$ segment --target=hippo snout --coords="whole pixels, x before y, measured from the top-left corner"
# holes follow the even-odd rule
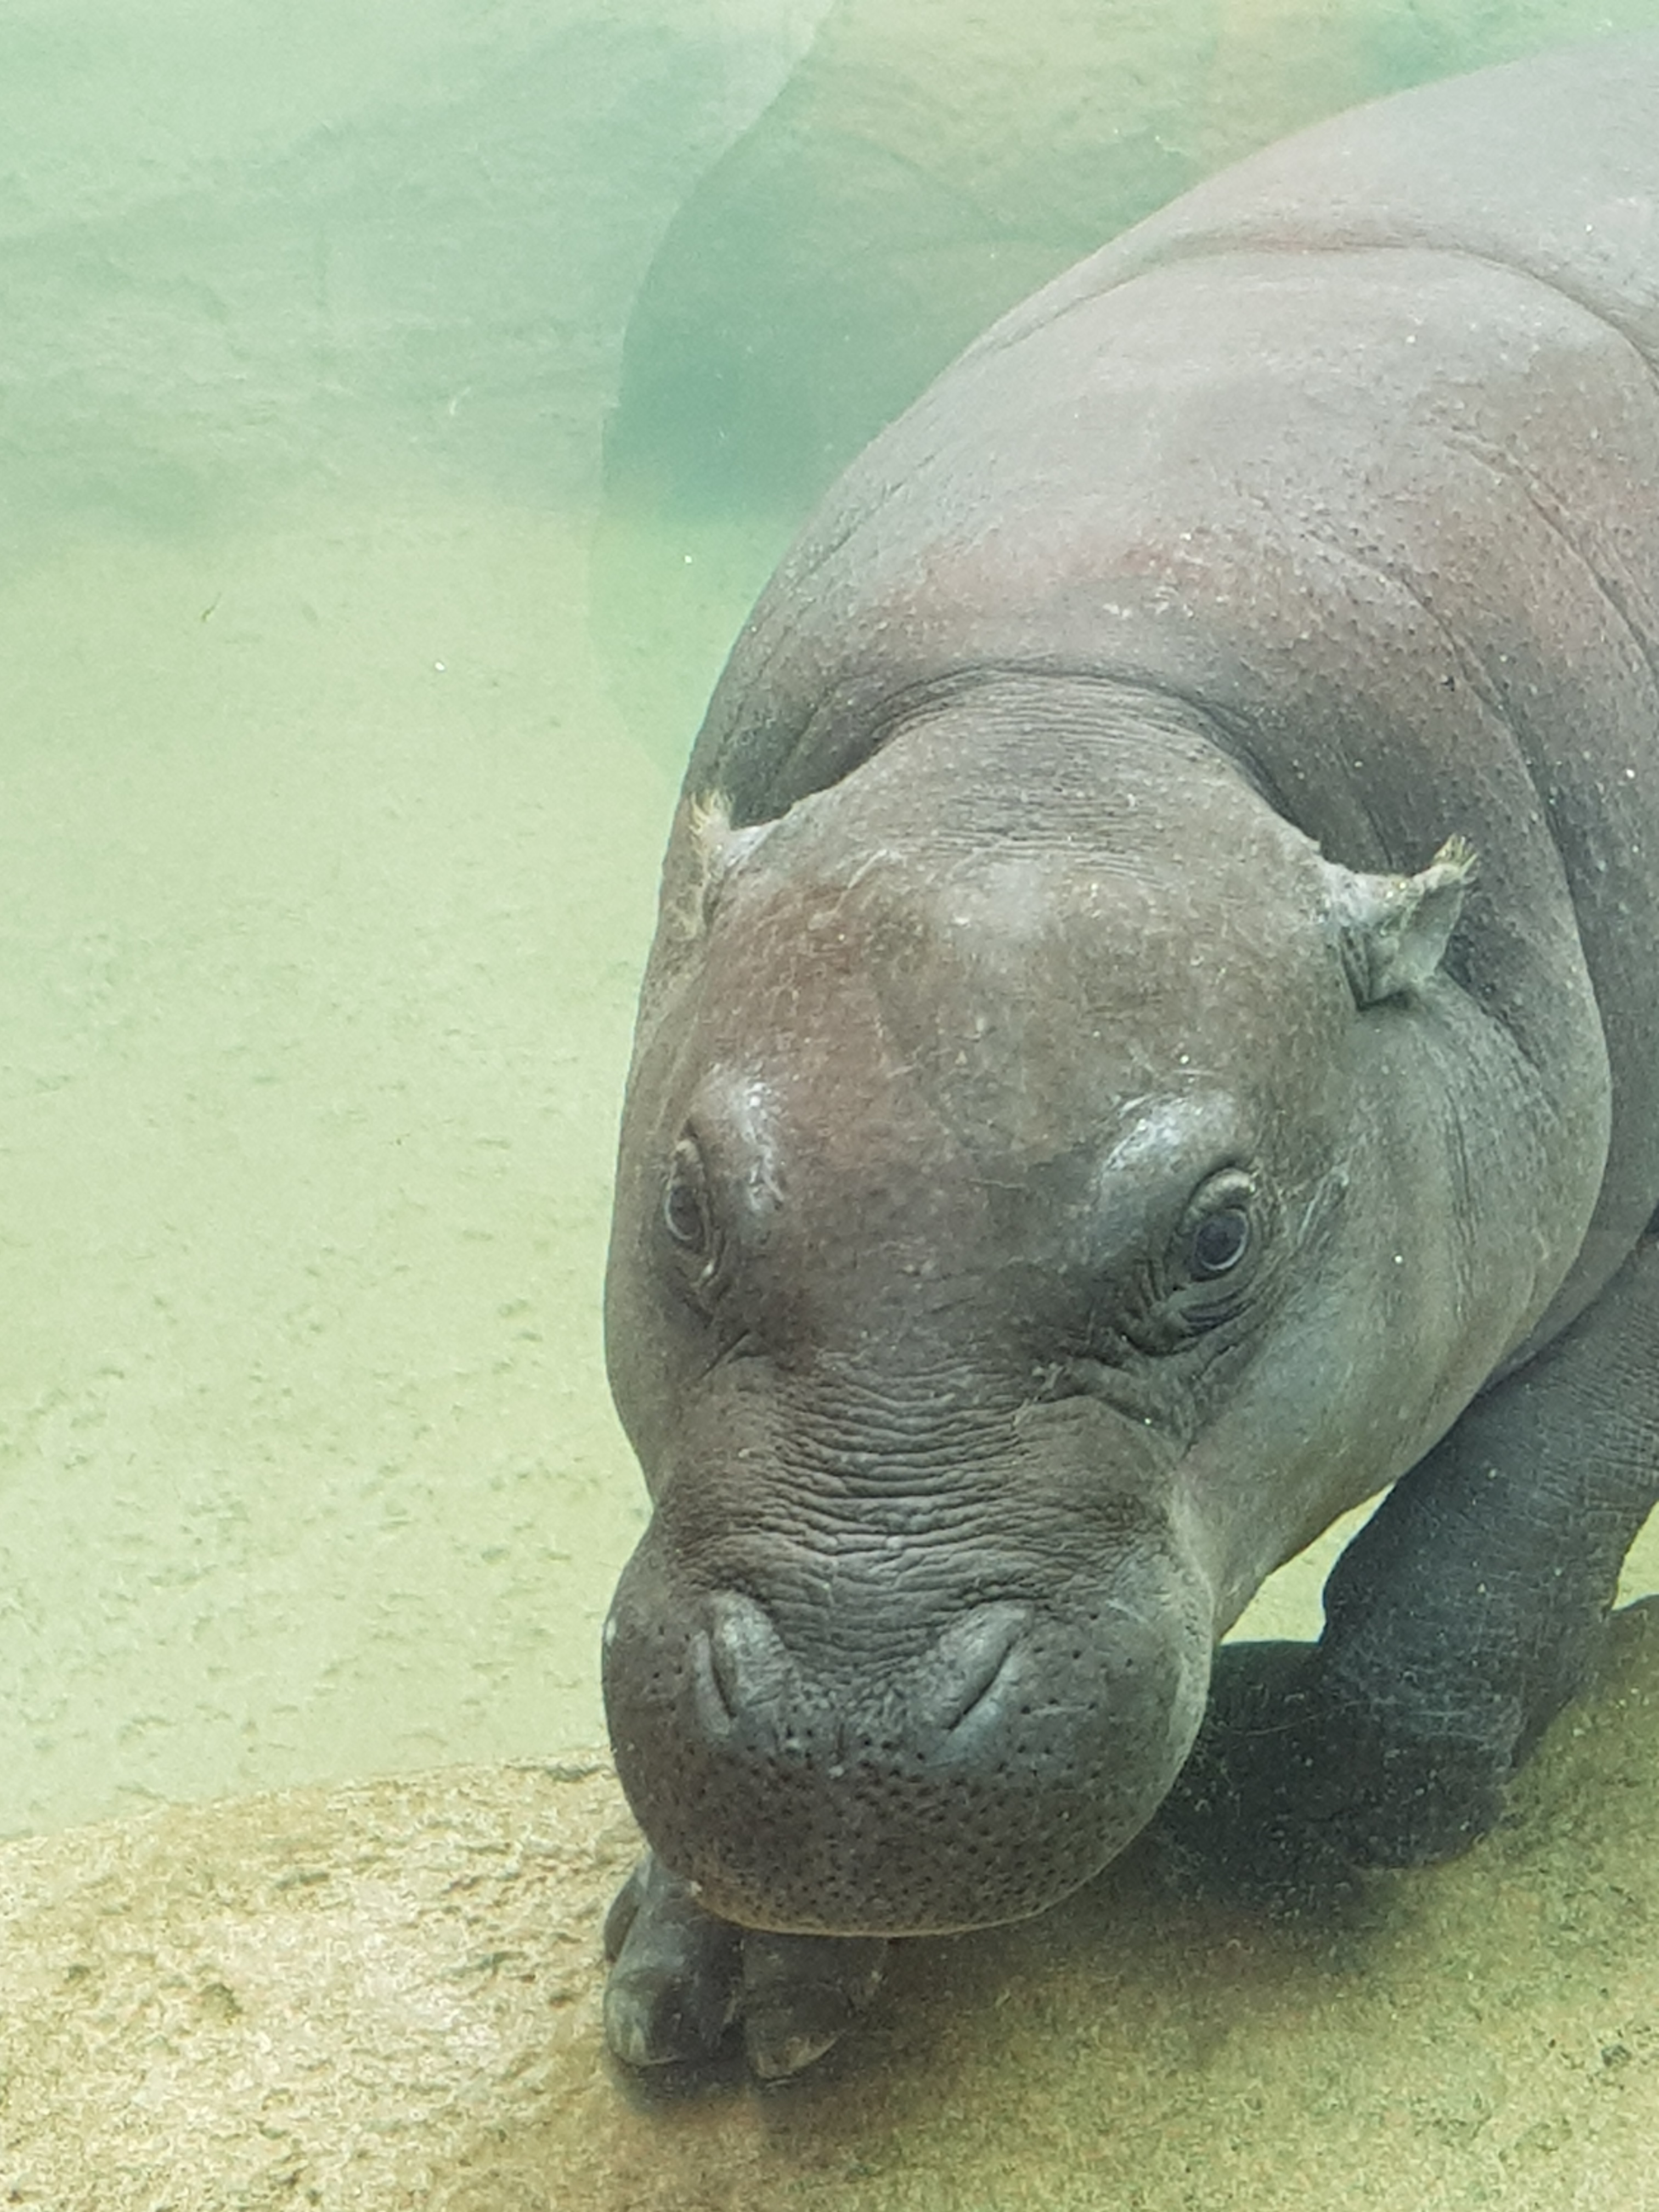
[[[1022,1605],[994,1602],[979,1606],[951,1623],[908,1672],[887,1678],[884,1699],[884,1749],[896,1752],[902,1739],[921,1762],[940,1765],[965,1759],[1006,1717],[1009,1699],[1022,1695],[1018,1658],[1030,1610]],[[810,1726],[811,1692],[763,1607],[744,1593],[719,1593],[704,1603],[704,1623],[692,1632],[690,1654],[696,1714],[706,1737],[768,1759],[803,1747],[802,1728]],[[867,1731],[860,1747],[871,1747]]]
[[[705,1909],[745,1925],[800,1934],[892,1935],[937,1932],[1021,1917],[1042,1910],[1097,1871],[1147,1820],[1183,1760],[1201,1711],[1207,1677],[1208,1636],[1174,1588],[1129,1602],[1087,1594],[974,1597],[914,1616],[857,1595],[832,1597],[815,1611],[739,1588],[683,1595],[648,1535],[621,1582],[606,1633],[605,1696],[620,1776],[634,1809],[663,1863],[695,1885]]]

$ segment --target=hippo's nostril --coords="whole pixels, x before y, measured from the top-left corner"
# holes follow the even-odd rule
[[[930,1717],[940,1732],[956,1736],[975,1723],[992,1722],[1001,1702],[999,1693],[1009,1670],[1009,1662],[1025,1631],[1029,1618],[1026,1607],[1011,1602],[985,1605],[945,1632],[933,1653],[927,1702],[932,1709]]]
[[[696,1632],[691,1646],[695,1697],[699,1720],[710,1739],[726,1738],[744,1717],[777,1700],[785,1687],[789,1666],[781,1640],[762,1607],[741,1592],[725,1592],[708,1599],[705,1611],[707,1625]]]

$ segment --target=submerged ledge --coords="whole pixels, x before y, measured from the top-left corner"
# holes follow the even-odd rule
[[[1455,1866],[1374,1879],[1358,1905],[1322,1919],[1279,1923],[1170,1897],[1138,1853],[1054,1913],[1021,1928],[902,1947],[877,2011],[842,2051],[800,2081],[762,2092],[736,2078],[641,2086],[620,2079],[600,2048],[599,1922],[637,1843],[603,1754],[182,1807],[0,1848],[0,2204],[58,2212],[702,2212],[785,2201],[795,2208],[1161,2212],[1302,2212],[1316,2202],[1397,2212],[1502,2203],[1508,2212],[1648,2201],[1659,2101],[1659,1599],[1620,1613],[1595,1694],[1556,1726],[1498,1832]]]

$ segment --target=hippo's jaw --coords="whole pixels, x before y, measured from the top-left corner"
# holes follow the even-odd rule
[[[723,1918],[782,1932],[886,1936],[938,1933],[1016,1919],[1042,1911],[1097,1872],[1146,1824],[1186,1758],[1205,1703],[1212,1629],[1207,1589],[1166,1553],[1138,1556],[1091,1587],[1077,1576],[1011,1595],[972,1573],[954,1604],[856,1571],[836,1576],[816,1617],[734,1586],[691,1590],[659,1521],[624,1571],[606,1628],[605,1691],[619,1775],[635,1814],[662,1862],[696,1886],[700,1903]]]

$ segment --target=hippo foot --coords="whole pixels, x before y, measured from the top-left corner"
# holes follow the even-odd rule
[[[1514,1759],[1509,1744],[1415,1735],[1389,1715],[1343,1698],[1329,1682],[1316,1645],[1241,1643],[1218,1651],[1206,1717],[1191,1756],[1153,1824],[1153,1836],[1175,1879],[1276,1909],[1308,1909],[1352,1897],[1359,1868],[1426,1864],[1457,1856],[1498,1823]]]
[[[616,2057],[632,2068],[706,2063],[739,2030],[747,2064],[756,2075],[769,2081],[795,2074],[823,2055],[870,2004],[882,1978],[888,1946],[884,1939],[787,1936],[743,1929],[709,1915],[695,1902],[686,1884],[647,1853],[619,1893],[607,1917],[604,1941],[612,1967],[603,2004],[606,2041]]]

